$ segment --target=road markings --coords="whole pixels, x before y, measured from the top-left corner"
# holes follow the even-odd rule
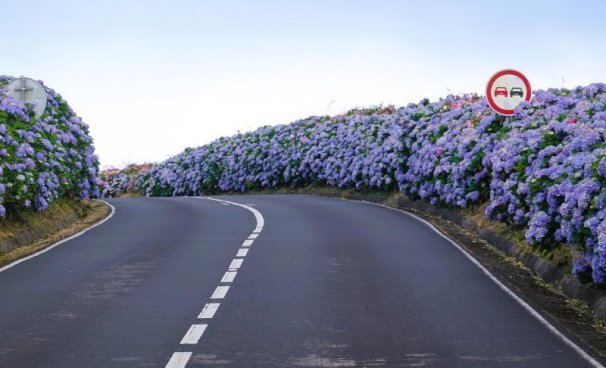
[[[256,227],[249,237],[242,243],[242,247],[250,247],[263,229],[264,223],[264,218],[260,212],[249,205],[245,205],[235,202],[216,199],[208,197],[207,198],[195,197],[199,199],[205,199],[215,201],[225,205],[234,205],[244,208],[253,213],[256,221]],[[232,259],[228,269],[223,276],[220,283],[232,283],[237,275],[237,271],[241,266],[243,262],[243,258],[247,256],[250,248],[239,248],[236,257],[242,257]],[[193,345],[198,344],[204,332],[208,326],[207,324],[193,324],[182,339],[181,344]],[[175,352],[170,359],[165,368],[182,368],[186,366],[193,352]],[[221,303],[206,303],[204,307],[198,316],[198,319],[212,319],[215,315]],[[230,286],[218,285],[209,299],[213,300],[224,299],[229,291]]]
[[[190,358],[192,354],[192,352],[175,352],[170,359],[166,366],[166,368],[181,368],[185,367]]]
[[[229,283],[233,282],[237,274],[237,272],[235,271],[226,271],[226,272],[221,280],[222,283]]]
[[[243,262],[243,259],[233,259],[229,267],[229,269],[239,269],[241,266]]]
[[[593,367],[598,368],[604,368],[604,366],[592,357],[581,348],[569,339],[548,321],[544,317],[499,280],[477,260],[460,245],[443,233],[432,224],[426,220],[412,213],[399,209],[376,203],[364,201],[359,201],[347,199],[342,200],[361,203],[360,202],[386,208],[395,211],[403,213],[414,218],[423,223],[436,233],[449,242],[476,266],[501,289],[519,304],[545,327],[557,337],[566,345],[576,352]]]
[[[201,312],[198,317],[200,319],[212,319],[217,311],[220,305],[220,303],[207,303]]]
[[[224,299],[230,287],[228,286],[217,286],[217,287],[211,297],[211,299]]]
[[[104,219],[89,227],[71,236],[61,240],[39,251],[28,256],[15,261],[7,265],[0,268],[0,272],[5,271],[17,265],[30,259],[38,256],[49,251],[54,248],[62,244],[80,236],[92,229],[104,223],[114,216],[116,210],[114,206],[105,201],[97,200],[104,203],[110,207],[111,211],[109,215]]]
[[[206,324],[193,324],[183,338],[180,343],[183,344],[197,344],[202,335],[206,329],[208,325]]]

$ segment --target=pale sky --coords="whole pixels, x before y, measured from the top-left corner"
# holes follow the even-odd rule
[[[482,94],[489,76],[500,69],[513,68],[526,74],[534,89],[568,87],[606,81],[606,1],[380,1],[324,0],[226,1],[132,1],[0,0],[3,51],[0,57],[0,74],[38,78],[60,93],[89,126],[103,167],[166,159],[188,147],[200,146],[217,138],[269,124],[283,124],[312,115],[336,114],[352,108],[383,104],[404,105],[427,97],[433,100],[451,93],[475,92]]]

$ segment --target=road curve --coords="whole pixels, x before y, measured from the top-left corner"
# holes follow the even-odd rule
[[[109,221],[48,252],[0,273],[0,367],[194,367],[198,366],[267,367],[590,367],[592,363],[564,342],[497,285],[452,244],[423,223],[403,213],[368,204],[308,196],[276,195],[272,196],[220,196],[214,198],[248,205],[261,213],[265,224],[259,228],[258,219],[241,206],[199,198],[127,199],[111,200],[117,211]],[[208,304],[217,306],[212,313],[202,311]]]

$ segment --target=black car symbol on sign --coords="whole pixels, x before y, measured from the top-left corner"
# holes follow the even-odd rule
[[[510,97],[516,96],[516,95],[523,98],[524,96],[522,89],[517,87],[513,87],[515,88],[511,88],[510,93]]]

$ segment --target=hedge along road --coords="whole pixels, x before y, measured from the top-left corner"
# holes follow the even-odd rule
[[[564,337],[556,333],[498,285],[455,246],[424,223],[404,213],[369,204],[309,196],[283,195],[275,196],[219,196],[212,200],[197,198],[127,199],[111,200],[117,211],[109,221],[62,245],[0,273],[0,367],[176,367],[211,366],[250,367],[368,367],[380,366],[475,367],[588,367],[601,365]]]

